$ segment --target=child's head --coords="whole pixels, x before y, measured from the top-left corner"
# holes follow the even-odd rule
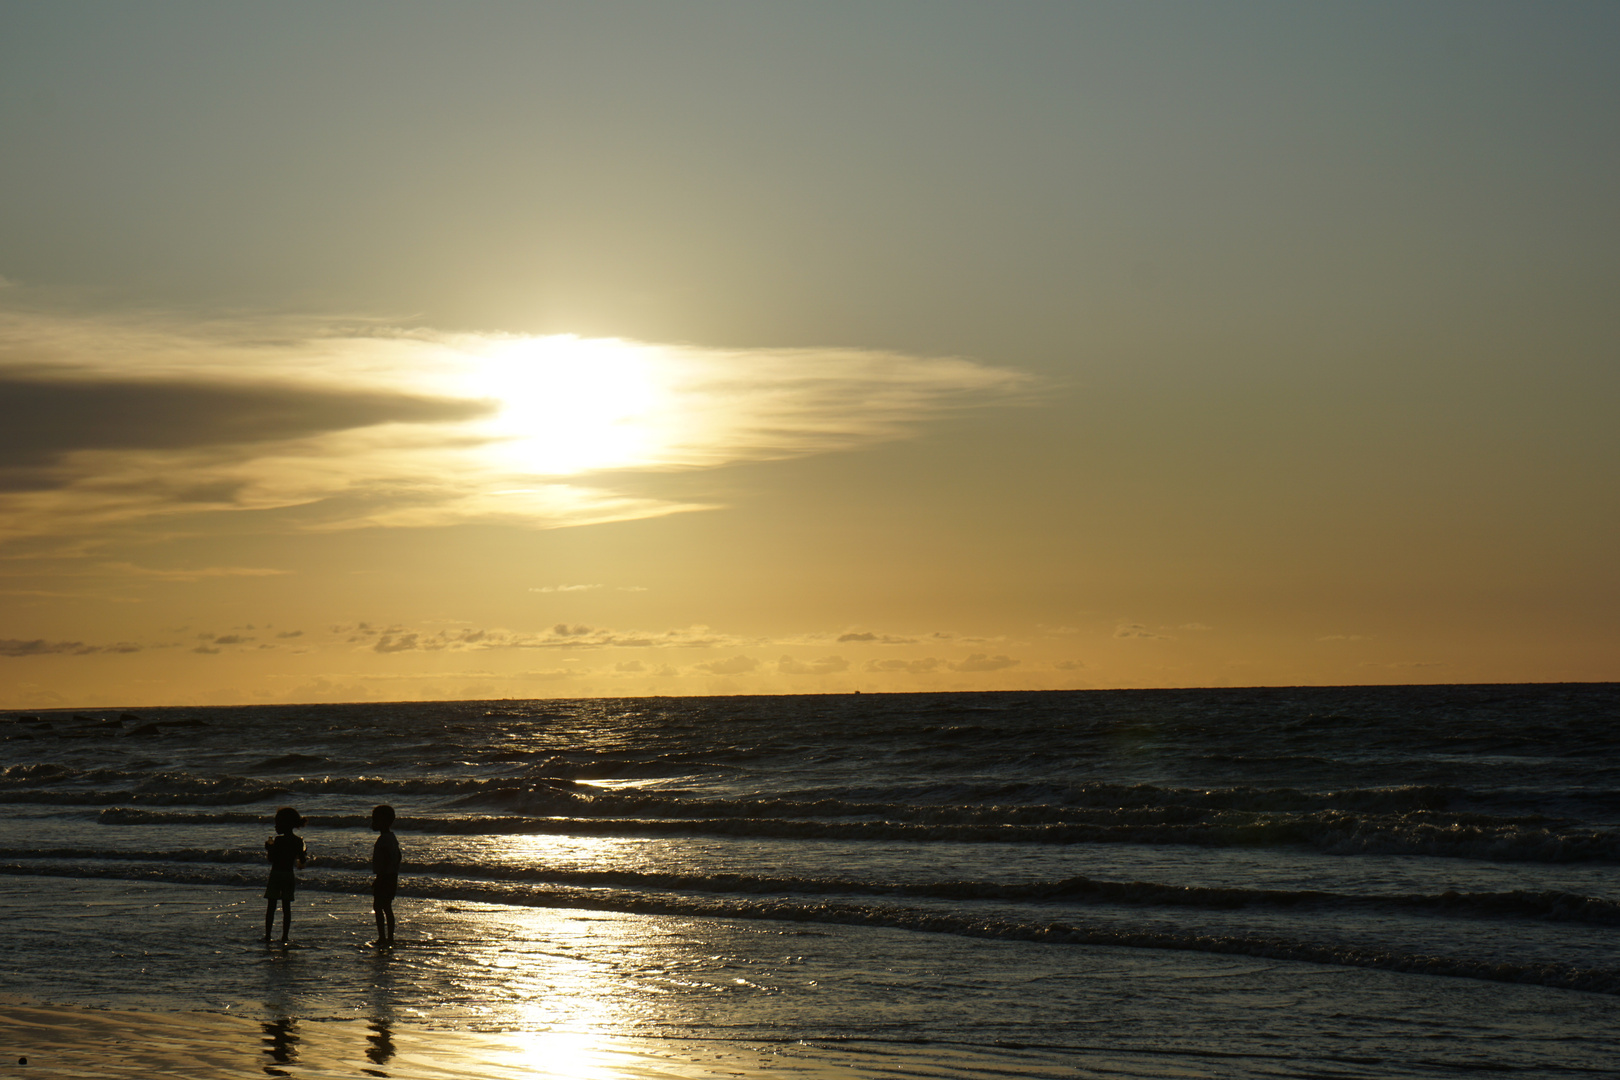
[[[281,807],[276,813],[274,820],[275,828],[278,833],[290,833],[294,830],[305,825],[305,820],[293,807]]]
[[[396,814],[393,807],[386,804],[375,806],[371,818],[371,827],[377,831],[384,831],[390,828],[395,820]]]

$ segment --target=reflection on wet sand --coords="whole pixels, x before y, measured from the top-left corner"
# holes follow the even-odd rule
[[[264,1051],[271,1059],[272,1064],[265,1064],[262,1069],[268,1076],[288,1076],[293,1075],[278,1066],[296,1064],[298,1060],[297,1044],[300,1040],[296,1030],[296,1022],[288,1017],[262,1023]]]
[[[366,1058],[375,1065],[386,1065],[394,1056],[396,1051],[390,1021],[382,1018],[372,1018],[367,1025],[370,1032],[366,1038],[368,1045],[365,1052]],[[380,1069],[361,1069],[366,1075],[387,1078],[388,1074]]]

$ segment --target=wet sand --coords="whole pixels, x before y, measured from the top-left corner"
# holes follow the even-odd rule
[[[744,1076],[802,1077],[806,1080],[848,1080],[866,1073],[828,1061],[801,1044],[786,1047],[574,1035],[562,1032],[472,1032],[376,1021],[263,1021],[211,1012],[150,1012],[0,1003],[0,1075],[101,1080],[232,1077],[258,1075],[322,1078],[387,1077],[397,1080],[503,1080],[524,1077],[566,1077],[572,1080],[691,1080]]]

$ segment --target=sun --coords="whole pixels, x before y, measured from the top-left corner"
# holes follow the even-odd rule
[[[632,467],[655,458],[655,418],[666,401],[653,348],[614,339],[588,339],[566,334],[503,341],[476,358],[465,382],[473,395],[498,402],[496,413],[479,425],[480,433],[490,439],[486,451],[504,470],[531,475],[569,476],[592,471]]]

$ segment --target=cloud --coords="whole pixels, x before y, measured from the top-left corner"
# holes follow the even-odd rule
[[[885,634],[881,635],[871,632],[850,632],[840,635],[836,640],[840,643],[911,644],[915,644],[918,639],[902,637]]]
[[[224,645],[241,644],[252,642],[255,638],[233,634],[215,637],[213,640],[216,645]]]
[[[284,576],[294,572],[283,569],[248,567],[218,567],[161,569],[144,567],[129,563],[110,562],[99,564],[98,571],[113,575],[149,578],[169,581],[190,582],[206,579],[226,578]]]
[[[848,669],[850,662],[839,656],[825,657],[807,662],[798,661],[789,656],[784,655],[778,661],[777,668],[778,674],[795,675],[824,675],[842,672]]]
[[[865,671],[877,673],[902,672],[913,674],[926,674],[936,671],[942,662],[932,657],[912,660],[900,659],[869,660],[865,666]]]
[[[1155,632],[1140,624],[1121,624],[1115,629],[1114,637],[1121,639],[1134,639],[1172,640],[1166,636]]]
[[[645,666],[639,659],[626,662],[622,662],[615,665],[614,670],[620,673],[640,673],[646,670]]]
[[[961,661],[948,664],[951,670],[959,672],[988,672],[1002,670],[1018,665],[1020,661],[1004,655],[990,656],[983,654],[973,654]]]
[[[216,655],[221,653],[221,649],[204,645],[200,645],[190,650],[194,653],[209,655]]]
[[[0,639],[0,656],[18,657],[65,653],[73,653],[84,647],[82,642],[49,642],[42,639],[27,640],[13,639]]]
[[[304,631],[300,630],[295,630],[291,631],[279,632],[276,636],[279,638],[294,638],[303,636]]]
[[[347,634],[347,642],[365,645],[372,638],[378,639],[369,646],[374,652],[391,653],[414,651],[477,651],[511,649],[691,648],[727,647],[738,643],[738,639],[717,633],[702,625],[654,632],[624,631],[581,624],[559,623],[539,632],[521,632],[502,629],[458,629],[429,632],[396,626],[382,632],[362,622],[355,627],[334,627],[334,633]]]
[[[1058,670],[1068,671],[1079,670],[1085,667],[1083,661],[1073,660],[1064,660],[1056,663],[1054,667]]]
[[[741,655],[728,659],[693,665],[696,670],[716,675],[737,675],[754,671],[759,665],[757,660]]]
[[[553,527],[632,519],[709,508],[710,504],[606,487],[593,477],[637,475],[645,488],[651,474],[846,450],[910,436],[943,412],[1007,398],[1029,381],[1021,374],[964,360],[847,349],[714,349],[612,340],[389,328],[377,324],[258,319],[198,323],[179,320],[74,318],[0,311],[0,537],[83,535],[167,515],[305,508],[298,528],[415,527],[487,520]]]
[[[0,372],[0,483],[51,483],[52,469],[75,451],[178,450],[271,443],[389,423],[436,423],[464,420],[491,412],[492,403],[429,398],[393,392],[292,385],[270,381],[212,382],[200,378],[138,380],[65,371],[51,377]]]
[[[372,647],[373,651],[384,654],[414,650],[418,648],[419,635],[415,633],[406,633],[398,635],[386,634],[382,635]]]
[[[141,651],[143,646],[133,643],[123,642],[106,645],[87,645],[82,642],[52,642],[41,639],[26,640],[16,639],[0,639],[0,657],[24,657],[55,654],[84,655],[103,653],[131,653]]]
[[[563,584],[554,586],[532,587],[528,591],[539,593],[567,593],[588,591],[604,588],[599,584]]]
[[[78,653],[87,647],[81,642],[50,642],[40,639],[30,640],[0,639],[0,656],[17,657],[67,653]]]

